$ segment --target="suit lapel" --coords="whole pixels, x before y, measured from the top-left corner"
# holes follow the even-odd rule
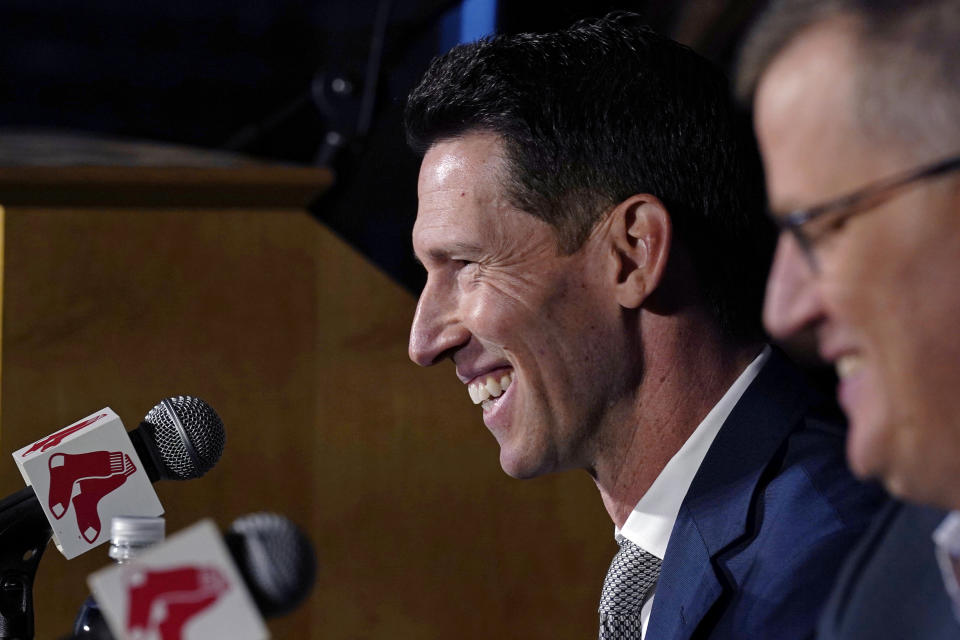
[[[655,596],[647,636],[659,640],[684,640],[691,637],[701,622],[732,586],[735,576],[724,576],[715,561],[718,555],[749,533],[749,521],[757,487],[785,439],[814,399],[798,373],[775,348],[768,361],[732,411],[712,444],[683,501],[667,547]]]

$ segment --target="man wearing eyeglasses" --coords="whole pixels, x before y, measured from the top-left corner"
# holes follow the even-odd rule
[[[884,511],[850,558],[821,622],[822,638],[958,638],[960,539],[960,510],[960,3],[953,1],[786,0],[774,3],[754,28],[743,50],[738,81],[740,96],[752,100],[774,219],[782,231],[767,291],[763,320],[774,337],[785,338],[810,330],[815,333],[821,357],[837,366],[839,400],[850,421],[846,457],[860,477],[881,479],[891,493],[907,501]]]

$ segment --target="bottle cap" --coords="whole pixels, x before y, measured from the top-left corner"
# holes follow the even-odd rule
[[[114,516],[111,523],[111,542],[115,545],[149,545],[163,540],[165,533],[165,521],[164,517]]]

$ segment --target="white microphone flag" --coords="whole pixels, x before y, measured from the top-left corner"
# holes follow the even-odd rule
[[[89,575],[88,584],[115,638],[121,640],[264,640],[270,637],[262,618],[214,522],[210,519],[204,519],[140,553],[130,562],[106,568]]]
[[[71,559],[109,540],[112,516],[158,516],[163,514],[163,508],[120,418],[109,408],[105,408],[73,424],[14,452],[13,457],[27,485],[32,486],[51,526],[55,545],[67,559]]]

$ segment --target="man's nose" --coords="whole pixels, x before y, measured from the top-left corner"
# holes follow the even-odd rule
[[[446,292],[440,290],[429,281],[421,294],[411,328],[408,350],[409,358],[421,366],[431,366],[467,342],[471,335],[458,318],[456,301]]]
[[[764,308],[764,324],[772,336],[778,339],[784,339],[817,322],[823,313],[823,308],[818,277],[808,259],[794,237],[784,232],[779,239],[767,286]]]

